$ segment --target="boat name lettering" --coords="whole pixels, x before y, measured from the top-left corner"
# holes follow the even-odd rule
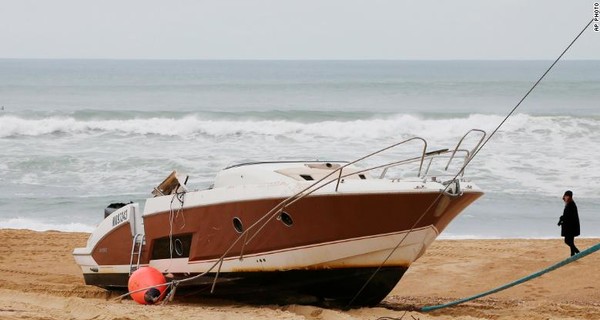
[[[126,210],[124,211],[119,213],[113,217],[112,225],[113,227],[127,220],[128,218],[128,210]]]

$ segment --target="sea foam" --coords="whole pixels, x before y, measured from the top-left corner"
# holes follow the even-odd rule
[[[46,222],[31,218],[17,217],[19,218],[14,218],[4,219],[0,220],[0,229],[26,229],[36,231],[46,231],[51,230],[69,232],[92,232],[95,228],[95,226],[87,225],[79,223],[72,223],[64,224],[58,223]]]
[[[459,136],[471,128],[480,128],[490,132],[505,118],[499,115],[473,114],[462,117],[444,118],[434,118],[408,114],[392,114],[385,116],[374,116],[361,119],[341,120],[327,120],[306,122],[300,119],[207,119],[197,115],[188,115],[176,118],[162,117],[113,119],[109,120],[82,120],[67,116],[53,116],[39,119],[8,115],[0,117],[0,138],[23,136],[39,136],[59,134],[75,135],[86,134],[152,135],[189,137],[194,136],[220,137],[225,136],[253,135],[323,137],[344,138],[388,138],[403,135],[423,135],[434,139],[438,138]],[[502,128],[503,132],[520,134],[522,139],[527,139],[533,135],[542,136],[546,139],[558,139],[589,136],[600,129],[600,118],[590,118],[562,116],[535,116],[524,114],[517,114],[509,119]]]

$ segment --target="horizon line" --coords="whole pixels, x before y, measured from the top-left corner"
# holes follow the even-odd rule
[[[469,59],[465,58],[455,59],[348,59],[344,58],[334,59],[317,59],[313,58],[301,59],[288,59],[284,58],[278,59],[270,59],[258,58],[254,59],[228,58],[223,59],[211,58],[30,58],[0,57],[0,60],[44,60],[59,61],[64,60],[91,61],[212,61],[219,62],[217,61],[246,62],[310,62],[394,62],[399,61],[422,62],[451,62],[482,61],[482,62],[491,61],[553,61],[553,59],[505,59],[485,58]],[[561,61],[600,61],[600,59],[590,59],[566,58]]]

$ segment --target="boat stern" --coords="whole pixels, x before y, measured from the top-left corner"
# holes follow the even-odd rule
[[[99,277],[100,274],[121,274],[128,275],[132,265],[131,254],[131,249],[133,245],[133,240],[143,238],[135,235],[144,234],[143,224],[139,204],[135,203],[128,203],[116,208],[110,212],[106,212],[105,218],[99,225],[89,236],[86,247],[80,248],[75,248],[72,253],[74,260],[81,267],[86,285],[95,285],[103,287],[122,286],[122,281],[117,282],[113,281],[106,282],[97,279],[109,279],[112,277]]]

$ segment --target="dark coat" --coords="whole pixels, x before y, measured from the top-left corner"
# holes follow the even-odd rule
[[[566,204],[562,215],[559,220],[559,225],[561,225],[561,236],[565,237],[566,236],[570,236],[575,237],[580,235],[580,224],[579,220],[577,207],[574,201],[570,201],[570,202]]]

